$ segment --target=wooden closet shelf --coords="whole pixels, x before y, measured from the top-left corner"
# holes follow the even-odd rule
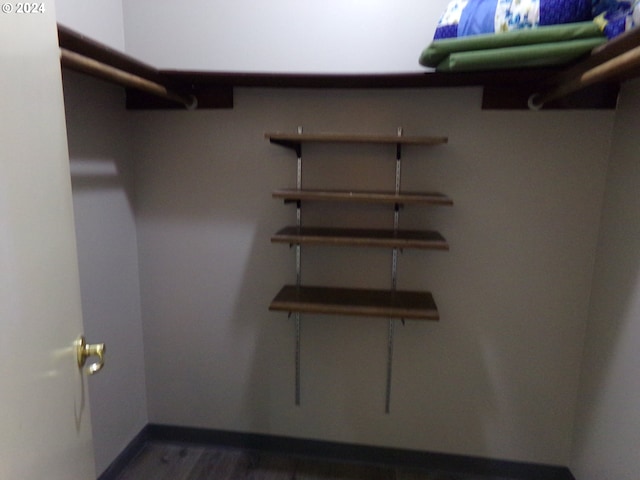
[[[446,240],[439,232],[433,231],[377,229],[351,229],[316,227],[305,227],[289,226],[280,230],[271,238],[272,242],[294,244],[374,247],[397,248],[402,249],[406,248],[421,249],[448,250],[449,246]]]
[[[268,139],[273,143],[292,148],[296,147],[303,143],[355,143],[406,145],[421,145],[432,146],[444,144],[448,142],[448,138],[441,136],[412,136],[382,135],[323,133],[312,134],[282,133],[266,133],[264,137]]]
[[[631,29],[597,49],[585,59],[564,67],[529,68],[480,72],[424,72],[377,74],[338,74],[280,73],[159,70],[63,26],[58,25],[60,47],[152,81],[181,94],[194,95],[198,98],[198,108],[233,108],[233,90],[237,87],[259,88],[370,89],[446,88],[475,86],[484,87],[483,108],[496,109],[527,108],[527,101],[533,92],[546,99],[584,87],[585,95],[571,95],[571,99],[549,102],[555,108],[614,108],[620,83],[640,76],[639,58],[640,28]],[[138,109],[184,108],[179,104],[128,89],[127,94],[127,108]],[[583,76],[588,74],[592,79],[586,82]],[[625,54],[635,52],[631,59]],[[389,143],[397,143],[395,136]]]
[[[324,314],[394,318],[420,320],[439,320],[439,316],[433,296],[429,292],[358,289],[303,286],[285,285],[272,301],[269,310],[278,311]]]
[[[331,190],[321,190],[311,189],[307,190],[297,189],[279,189],[272,192],[272,198],[282,199],[286,201],[323,201],[373,203],[394,204],[402,205],[407,204],[439,205],[446,206],[454,205],[452,199],[442,193],[434,192],[403,192],[398,194],[390,191],[353,191]]]
[[[307,134],[299,126],[298,133],[266,133],[265,137],[272,143],[292,149],[298,158],[296,189],[284,189],[273,191],[272,196],[288,202],[296,202],[296,225],[283,228],[271,238],[272,242],[295,245],[296,259],[296,284],[284,286],[269,305],[270,310],[295,313],[296,335],[296,366],[299,366],[300,338],[300,314],[321,314],[386,318],[390,319],[439,320],[439,314],[433,297],[430,292],[397,290],[396,286],[399,249],[407,248],[448,250],[449,246],[440,233],[434,231],[402,230],[398,229],[401,204],[416,203],[426,205],[451,205],[452,201],[441,193],[411,192],[400,192],[402,145],[432,146],[447,143],[447,137],[410,137],[401,135],[402,130],[398,128],[398,135],[367,135],[331,133]],[[306,190],[302,188],[302,146],[303,142],[312,142],[359,145],[366,144],[395,146],[395,191]],[[301,262],[303,244],[309,245],[392,248],[391,289],[385,290],[357,288],[338,288],[302,285]],[[313,227],[303,226],[301,213],[303,201],[324,201],[378,203],[394,206],[394,229]],[[385,411],[389,414],[393,343],[393,323],[389,321],[388,336],[387,375]],[[296,368],[296,404],[300,404],[300,369]]]

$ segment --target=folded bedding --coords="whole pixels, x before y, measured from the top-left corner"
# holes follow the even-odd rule
[[[433,40],[448,38],[459,38],[468,36],[535,28],[543,26],[566,24],[595,20],[608,38],[612,38],[640,24],[640,0],[450,0],[438,23]]]
[[[603,43],[631,28],[640,25],[640,0],[451,0],[440,20],[432,43],[420,53],[419,63],[424,66],[434,68],[438,71],[467,71],[563,65],[577,59]]]
[[[450,55],[462,52],[474,52],[480,50],[492,51],[497,50],[502,51],[509,47],[513,47],[588,39],[598,39],[600,44],[603,40],[602,31],[593,21],[562,25],[558,25],[542,27],[532,29],[514,30],[499,34],[486,34],[457,38],[442,39],[433,41],[420,55],[419,62],[422,66],[437,67]],[[579,54],[585,53],[581,47],[587,43],[571,44],[566,46],[568,51],[572,45],[581,50]]]
[[[611,39],[640,24],[640,0],[593,0],[592,9],[592,14],[594,21],[600,26],[607,38]]]
[[[590,38],[549,43],[542,43],[501,48],[457,52],[446,56],[437,66],[437,71],[448,72],[462,72],[505,69],[510,68],[528,68],[559,65],[565,64],[582,56],[606,41],[603,37],[598,38]]]
[[[435,40],[445,38],[452,38],[491,33],[496,33],[542,26],[588,21],[592,19],[592,0],[451,0],[440,20],[434,36]]]

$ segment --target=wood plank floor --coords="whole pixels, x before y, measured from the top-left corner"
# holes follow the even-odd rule
[[[428,472],[403,468],[398,468],[376,465],[330,461],[221,447],[209,447],[149,442],[118,476],[116,480],[308,480],[510,480],[512,479],[445,472]]]

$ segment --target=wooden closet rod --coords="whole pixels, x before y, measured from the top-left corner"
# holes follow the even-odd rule
[[[563,97],[567,95],[599,82],[605,82],[609,80],[614,79],[634,69],[640,68],[640,45],[621,54],[590,69],[573,79],[558,85],[552,89],[531,95],[528,102],[530,109],[537,110],[541,108],[546,103]]]
[[[61,63],[64,67],[100,78],[120,85],[126,87],[137,89],[184,105],[187,109],[192,110],[196,109],[198,104],[197,99],[194,95],[184,95],[171,91],[162,85],[95,60],[61,47]]]

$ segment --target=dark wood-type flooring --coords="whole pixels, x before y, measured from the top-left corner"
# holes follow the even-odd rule
[[[429,472],[412,469],[377,465],[331,461],[222,447],[210,447],[149,442],[118,476],[116,480],[361,480],[511,480],[504,477],[494,477],[446,472]]]

